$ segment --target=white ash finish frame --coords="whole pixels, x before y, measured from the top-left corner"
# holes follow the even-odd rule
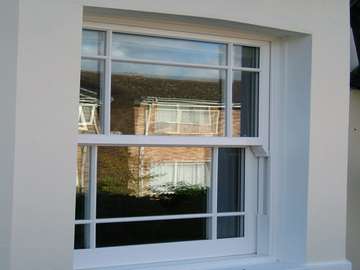
[[[90,208],[90,220],[77,220],[74,224],[90,224],[90,249],[74,250],[74,266],[77,270],[98,267],[147,263],[235,255],[248,255],[257,253],[257,225],[258,205],[263,199],[258,189],[263,181],[259,172],[263,169],[259,166],[261,158],[255,156],[257,151],[251,151],[252,147],[260,148],[262,153],[268,153],[269,127],[269,82],[270,46],[269,42],[240,39],[226,39],[221,37],[142,28],[119,25],[92,23],[86,23],[83,29],[106,31],[106,56],[82,55],[87,59],[100,59],[105,60],[105,78],[103,114],[103,134],[94,135],[80,134],[78,142],[81,145],[89,145],[91,149]],[[134,63],[146,63],[187,67],[196,67],[227,70],[225,96],[226,112],[225,137],[179,136],[111,135],[110,126],[111,82],[111,64],[113,60]],[[96,170],[97,146],[180,146],[189,147],[198,146],[209,147],[213,148],[211,203],[212,213],[121,218],[101,219],[96,219]],[[228,53],[227,65],[221,66],[166,62],[162,61],[149,61],[133,59],[118,59],[111,57],[111,45],[112,32],[194,40],[222,43],[227,44]],[[210,240],[191,241],[101,248],[96,248],[96,223],[107,223],[133,221],[165,220],[191,218],[212,218],[211,223],[212,234]],[[219,147],[232,147],[245,148],[245,212],[223,213],[217,213],[217,164]],[[259,88],[258,137],[232,137],[232,73],[236,70],[259,72]],[[217,239],[217,218],[222,216],[245,216],[245,236],[241,238]],[[249,68],[233,67],[232,62],[232,50],[233,44],[260,47],[260,68]]]

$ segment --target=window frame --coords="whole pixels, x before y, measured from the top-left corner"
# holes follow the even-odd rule
[[[100,248],[95,248],[93,244],[89,249],[74,250],[75,260],[75,268],[97,267],[107,265],[123,265],[137,263],[144,263],[183,259],[235,255],[256,254],[257,217],[259,169],[259,160],[252,148],[260,148],[263,152],[268,153],[269,129],[269,107],[270,43],[265,41],[231,38],[200,34],[196,34],[121,25],[93,23],[85,23],[83,29],[106,31],[106,55],[100,56],[81,55],[88,59],[105,60],[105,75],[103,115],[108,115],[103,119],[102,134],[78,134],[78,144],[91,146],[91,172],[92,178],[96,179],[96,166],[97,146],[138,146],[142,147],[149,146],[197,146],[213,148],[212,175],[212,193],[217,193],[217,163],[218,147],[230,147],[245,148],[245,184],[246,188],[245,197],[245,213],[252,213],[252,217],[245,219],[245,225],[248,229],[245,238],[206,240],[166,243]],[[113,58],[111,54],[111,42],[112,32],[145,35],[159,37],[223,43],[228,45],[227,60],[227,66],[217,66],[190,64],[183,64],[167,62],[127,59],[126,62],[156,63],[179,66],[225,69],[226,73],[225,101],[226,115],[225,136],[221,137],[162,135],[123,135],[111,134],[110,128],[111,100],[111,65]],[[232,121],[232,71],[256,71],[259,75],[259,86],[258,137],[231,137]],[[234,44],[259,47],[260,51],[259,68],[249,68],[233,67],[232,62],[232,56],[231,51]],[[91,219],[75,221],[75,224],[87,224],[95,221],[96,215],[96,181],[91,181]],[[213,212],[204,214],[186,214],[187,217],[194,216],[213,217]],[[93,225],[90,241],[95,243],[95,229]],[[183,215],[162,216],[163,219],[178,218]],[[216,216],[229,216],[233,213],[220,213],[216,212]],[[217,202],[212,201],[212,207],[217,208]],[[152,216],[140,220],[151,220]],[[213,218],[213,227],[217,219]],[[133,220],[137,218],[129,218]]]

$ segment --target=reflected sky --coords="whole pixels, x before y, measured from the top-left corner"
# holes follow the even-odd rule
[[[148,64],[135,64],[119,62],[113,62],[112,67],[112,71],[113,75],[136,75],[145,77],[156,78],[163,78],[177,80],[183,80],[206,81],[217,81],[221,78],[224,78],[224,72],[214,69],[189,68],[187,67],[176,67],[160,65]]]
[[[169,38],[153,37],[138,35],[114,33],[112,41],[112,56],[119,58],[126,58],[152,60],[189,63],[197,64],[218,65],[226,65],[227,53],[227,48],[226,44],[176,39]],[[87,30],[83,30],[82,35],[82,55],[105,55],[106,33],[102,31]]]
[[[198,41],[169,38],[147,36],[130,34],[114,33],[112,39],[112,56],[117,58],[126,59],[134,59],[154,61],[159,61],[183,63],[193,64],[216,65],[226,65],[227,59],[227,45],[220,43]],[[82,55],[105,55],[106,32],[90,30],[83,30],[82,39]],[[235,66],[251,67],[255,68],[259,67],[259,48],[236,45],[234,49],[233,61]],[[82,68],[90,71],[96,70],[96,66],[87,63]],[[152,72],[152,76],[161,71],[161,67],[156,67],[157,71]],[[149,68],[144,67],[143,74],[149,74]],[[133,73],[130,69],[128,73]],[[168,74],[170,77],[174,74]],[[209,77],[206,73],[204,76]]]
[[[153,37],[125,34],[114,34],[112,44],[112,57],[154,60],[199,64],[218,65],[226,65],[226,46],[225,44],[194,41],[175,39]]]
[[[182,80],[186,78],[187,80],[204,81],[217,81],[220,77],[220,73],[225,73],[225,72],[215,69],[192,68],[184,67],[175,67],[162,65],[148,64],[135,64],[123,62],[119,62],[113,61],[112,66],[112,71],[113,75],[128,75],[148,77],[155,78],[164,78],[178,80]],[[99,62],[96,60],[87,59],[83,59],[81,63],[81,68],[83,71],[94,72],[99,72]],[[221,76],[224,77],[225,75]]]
[[[104,55],[105,53],[105,43],[106,33],[101,31],[86,30],[82,30],[82,54],[85,55]]]
[[[103,62],[102,60],[86,59],[82,59],[81,64],[81,69],[82,71],[95,72],[99,72],[100,68],[100,66]]]
[[[153,61],[163,61],[194,64],[217,65],[226,65],[227,53],[227,44],[178,39],[157,37],[128,34],[114,33],[112,40],[112,56],[124,59],[137,59]],[[211,81],[218,80],[219,76],[219,70],[212,69],[172,67],[161,65],[141,64],[122,64],[118,62],[113,62],[112,69],[113,74],[137,75],[147,77],[169,78],[177,80],[185,78],[198,81]],[[83,36],[82,53],[85,55],[105,55],[105,45],[106,33],[101,31],[83,30]],[[238,46],[234,46],[234,61],[236,65],[241,66],[258,67],[259,52],[258,48]],[[86,60],[82,62],[82,70],[94,72],[99,70],[98,64],[94,61]]]

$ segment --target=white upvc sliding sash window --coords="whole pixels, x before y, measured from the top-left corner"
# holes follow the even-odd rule
[[[256,254],[259,161],[253,149],[261,148],[265,153],[268,149],[269,75],[269,46],[267,42],[171,32],[110,25],[105,27],[94,26],[83,28],[79,114],[79,132],[76,189],[75,250],[75,266],[79,268],[112,265],[120,265],[217,256]]]

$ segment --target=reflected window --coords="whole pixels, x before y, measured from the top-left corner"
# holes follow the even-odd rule
[[[203,187],[210,186],[210,175],[211,171],[210,162],[182,162],[164,163],[160,163],[152,165],[151,169],[151,173],[156,176],[151,183],[152,188],[169,192],[172,192],[171,187],[181,186],[185,186],[198,185],[199,187]]]
[[[216,136],[219,132],[220,113],[224,110],[218,105],[202,103],[198,105],[194,104],[174,104],[167,102],[156,107],[154,129],[154,134],[163,135],[163,134],[168,135],[174,134],[183,135],[201,135]]]

